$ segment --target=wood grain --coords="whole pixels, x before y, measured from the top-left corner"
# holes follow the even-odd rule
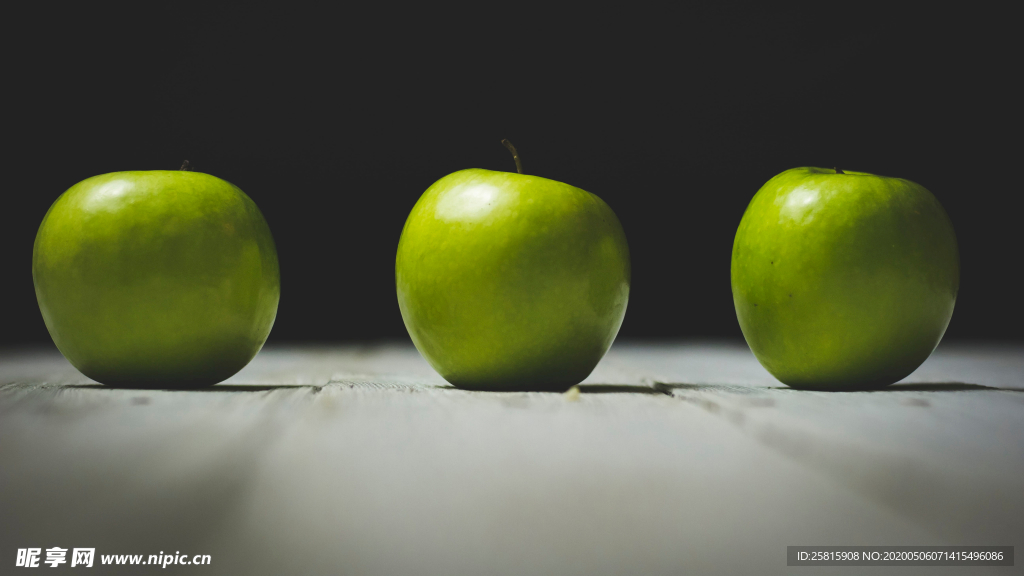
[[[742,345],[695,343],[617,345],[574,397],[553,393],[484,393],[453,390],[407,345],[270,348],[230,381],[204,391],[122,390],[95,385],[51,351],[16,351],[0,354],[0,555],[0,574],[13,569],[13,556],[19,547],[97,547],[97,554],[211,553],[214,566],[176,568],[214,574],[786,574],[786,545],[994,544],[1024,546],[1024,348],[1017,346],[942,347],[916,374],[887,391],[846,393],[800,392],[783,387],[769,376]],[[1010,574],[1014,569],[986,568],[955,573]],[[127,569],[103,569],[97,564],[90,573],[134,573]],[[814,573],[859,573],[856,568],[834,568]],[[929,573],[927,568],[898,568],[900,574]]]

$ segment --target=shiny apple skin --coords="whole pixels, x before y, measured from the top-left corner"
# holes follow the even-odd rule
[[[186,171],[137,171],[106,174],[83,180],[60,196],[45,215],[34,244],[32,273],[38,302],[46,327],[60,351],[82,373],[104,384],[128,387],[188,388],[219,383],[245,366],[264,345],[275,320],[281,290],[277,254],[269,227],[254,202],[237,187],[211,175]]]
[[[935,197],[925,188],[907,180],[856,172],[836,173],[835,169],[794,168],[773,177],[756,193],[742,218],[734,241],[731,269],[732,289],[737,317],[746,341],[761,364],[780,381],[794,388],[839,390],[883,387],[904,378],[924,362],[939,343],[951,319],[959,287],[960,264],[956,238],[950,219]]]
[[[486,390],[563,390],[585,379],[610,347],[624,319],[630,288],[630,260],[625,234],[614,212],[597,196],[567,184],[531,175],[471,169],[450,174],[433,184],[416,203],[403,228],[396,259],[397,294],[402,316],[411,338],[425,359],[449,382],[460,388]]]

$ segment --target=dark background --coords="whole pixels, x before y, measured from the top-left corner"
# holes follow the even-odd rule
[[[907,178],[930,188],[946,208],[957,231],[962,257],[962,288],[948,339],[1019,339],[1021,286],[1010,279],[1021,265],[1019,105],[1020,47],[1009,13],[889,10],[728,8],[697,4],[663,9],[551,11],[506,2],[463,10],[412,10],[397,4],[358,7],[344,3],[320,12],[283,8],[218,10],[176,4],[120,10],[35,3],[5,10],[2,29],[5,169],[0,228],[3,312],[0,345],[38,344],[50,341],[34,300],[30,266],[33,236],[48,206],[68,187],[89,176],[118,170],[175,169],[187,158],[195,169],[235,182],[260,205],[276,238],[282,269],[282,301],[270,342],[406,338],[394,293],[394,256],[403,221],[422,191],[443,175],[467,167],[514,171],[511,157],[499,142],[506,137],[518,146],[527,172],[570,183],[602,196],[619,215],[630,243],[633,266],[632,297],[620,337],[740,337],[730,294],[729,265],[733,235],[749,198],[774,174],[797,165],[833,166]]]

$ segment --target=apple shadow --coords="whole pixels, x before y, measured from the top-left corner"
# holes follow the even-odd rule
[[[881,393],[904,392],[948,392],[981,391],[1024,392],[1024,389],[1004,388],[961,382],[924,382],[920,383],[893,384],[886,386],[866,386],[861,388],[853,387],[843,389],[799,388],[781,386],[774,389],[814,392],[849,393]]]
[[[1014,392],[1024,392],[1024,389],[1009,388],[1005,388],[960,382],[925,382],[919,383],[894,384],[884,388],[869,390],[871,392],[911,392],[918,391],[941,392],[970,391],[991,391]]]
[[[656,382],[655,387],[668,393],[672,390],[711,391],[719,391],[737,393],[754,393],[767,390],[778,391],[803,392],[856,393],[918,392],[994,391],[1011,392],[1024,392],[1024,389],[995,387],[962,382],[932,382],[897,384],[882,387],[870,386],[839,389],[807,388],[796,388],[783,385],[766,387],[756,387],[745,385],[715,384],[700,384]]]
[[[83,384],[79,385],[67,385],[62,388],[91,390],[134,391],[142,392],[151,391],[174,392],[234,393],[247,392],[262,392],[285,389],[313,389],[314,394],[320,392],[321,386],[311,385],[264,385],[222,384],[198,387],[178,387],[156,386],[151,387],[133,386],[124,386],[100,384]]]
[[[603,394],[626,393],[658,395],[668,393],[650,386],[619,384],[577,384],[576,386],[582,394]],[[518,394],[525,393],[562,394],[569,390],[572,386],[545,387],[543,388],[531,387],[492,389],[459,387],[451,385],[438,386],[434,389],[445,391],[455,391],[485,394],[498,394],[509,393]]]
[[[586,394],[608,394],[625,393],[655,395],[670,395],[670,393],[653,386],[634,385],[600,384],[579,384],[578,387],[581,393]]]

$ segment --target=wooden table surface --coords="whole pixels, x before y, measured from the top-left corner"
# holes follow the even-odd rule
[[[200,392],[103,388],[77,373],[56,351],[8,351],[0,358],[0,574],[25,572],[14,566],[16,548],[96,547],[95,573],[151,573],[157,566],[103,568],[100,554],[211,554],[212,566],[170,566],[168,570],[210,574],[885,574],[1004,574],[1013,568],[786,568],[786,545],[1011,545],[1024,554],[1024,346],[943,346],[913,376],[885,391],[838,393],[791,391],[769,377],[743,345],[693,342],[665,344],[618,343],[581,388],[582,394],[465,392],[447,386],[409,345],[269,348],[229,382]]]

